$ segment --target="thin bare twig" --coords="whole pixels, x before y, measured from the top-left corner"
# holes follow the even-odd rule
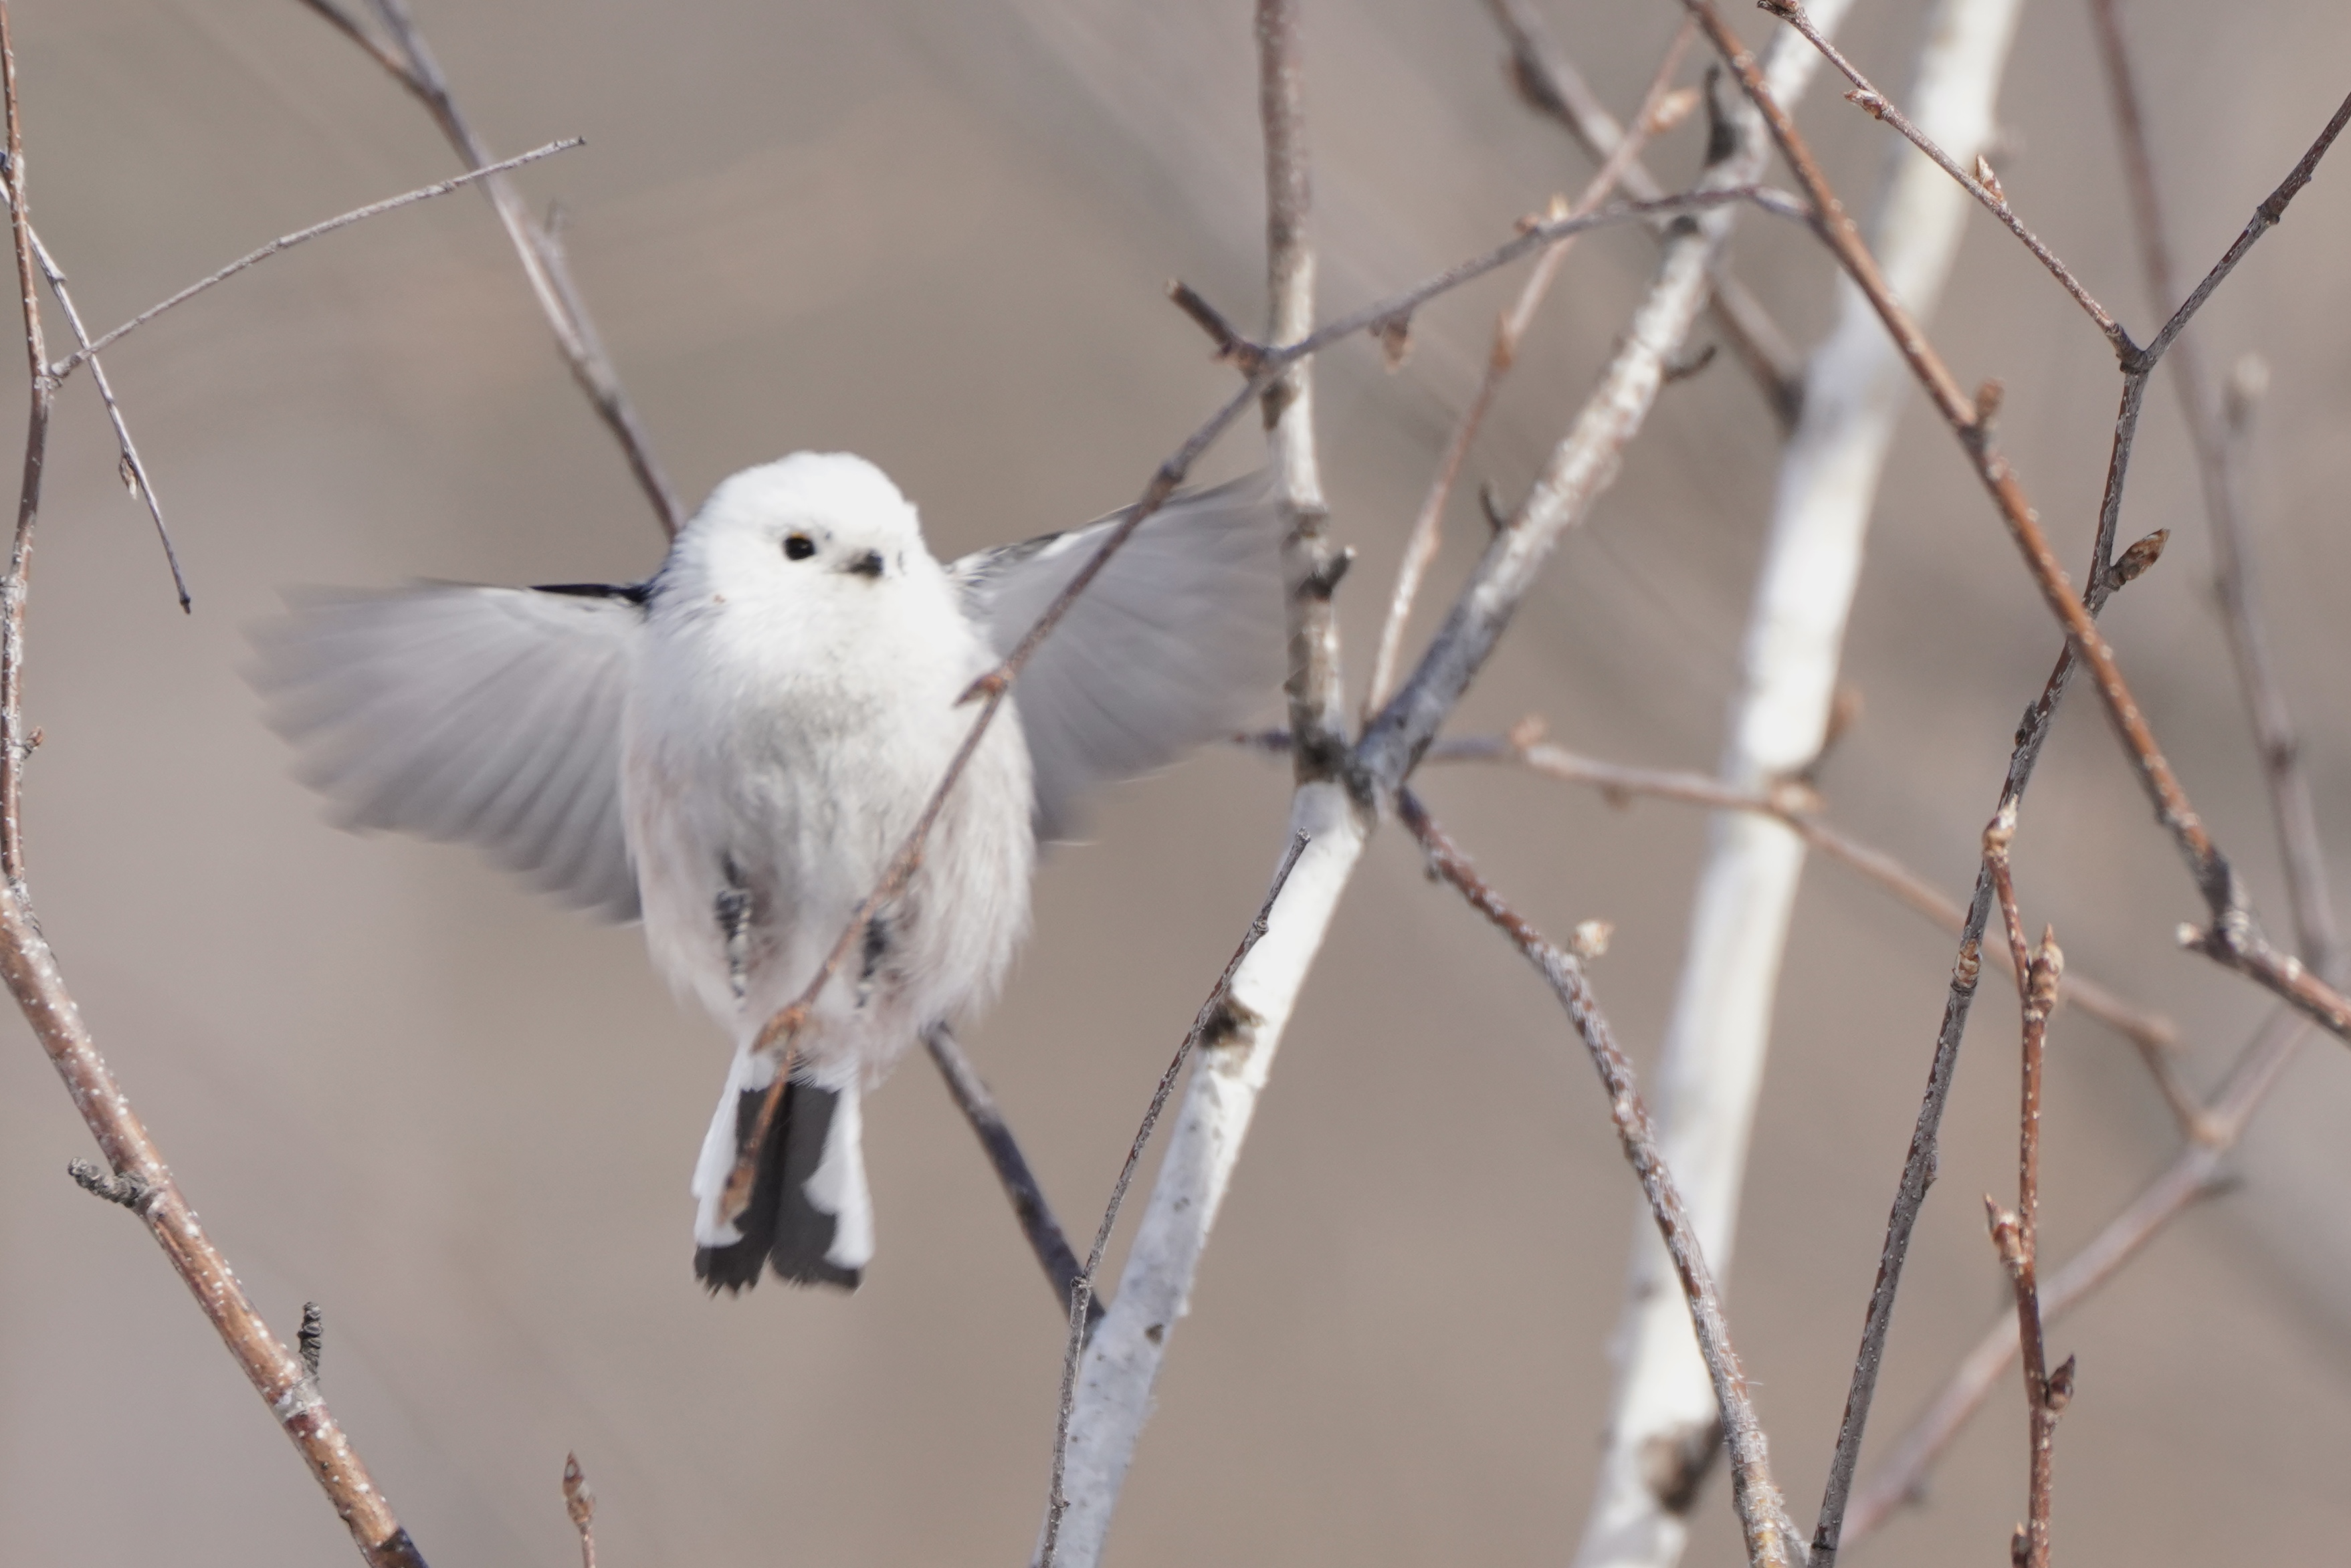
[[[120,473],[124,483],[142,499],[153,522],[173,583],[176,596],[184,614],[192,611],[192,600],[160,503],[102,365],[92,358],[92,377],[119,442]],[[90,340],[69,291],[66,275],[39,237],[28,225],[28,235],[37,260],[78,346],[88,349]]]
[[[2029,959],[2008,857],[2017,824],[2013,804],[2003,807],[1983,834],[1984,862],[1991,877],[2019,980],[2022,1017],[2022,1053],[2018,1208],[2005,1212],[1988,1195],[1985,1200],[1991,1235],[2013,1286],[2028,1407],[2029,1472],[2027,1521],[2019,1528],[2011,1552],[2014,1568],[2048,1568],[2054,1423],[2074,1392],[2074,1360],[2049,1371],[2037,1282],[2037,1230],[2042,1095],[2046,1028],[2064,962],[2052,929],[2046,929],[2038,950]]]
[[[1479,385],[1461,414],[1409,532],[1377,649],[1363,710],[1366,721],[1390,696],[1403,639],[1417,593],[1440,545],[1444,514],[1461,469],[1487,414],[1517,358],[1520,346],[1567,255],[1572,237],[1544,251],[1511,306],[1498,318],[1487,365]],[[1630,131],[1621,136],[1573,207],[1552,215],[1589,213],[1613,192],[1658,126],[1659,112],[1695,29],[1686,22],[1668,46],[1636,110]]]
[[[137,328],[174,307],[264,260],[306,242],[392,211],[439,196],[505,171],[585,144],[582,138],[569,138],[552,142],[499,163],[364,206],[269,242],[143,311],[80,348],[48,369],[58,381]]]
[[[1510,938],[1552,986],[1585,1045],[1601,1077],[1627,1162],[1633,1167],[1676,1268],[1722,1414],[1737,1505],[1750,1564],[1783,1564],[1802,1562],[1802,1547],[1771,1471],[1767,1445],[1702,1248],[1657,1148],[1656,1137],[1633,1074],[1573,956],[1552,943],[1503,901],[1407,789],[1398,794],[1398,816],[1423,846],[1432,868]]]
[[[423,1559],[325,1405],[309,1369],[272,1334],[194,1217],[159,1152],[100,1055],[34,916],[26,888],[22,832],[24,765],[29,748],[24,723],[22,677],[31,551],[39,514],[48,421],[57,382],[47,368],[37,290],[37,265],[27,207],[16,65],[8,9],[0,2],[0,90],[5,90],[10,217],[25,327],[31,408],[16,525],[6,576],[0,580],[0,973],[63,1080],[113,1172],[109,1193],[141,1218],[278,1423],[302,1454],[371,1568],[423,1568]]]
[[[2115,1276],[2179,1215],[2222,1185],[2221,1161],[2241,1136],[2254,1111],[2276,1083],[2310,1026],[2291,1008],[2279,1008],[2253,1037],[2204,1108],[2202,1121],[2212,1130],[2205,1140],[2186,1142],[2165,1168],[2075,1255],[2047,1278],[2039,1293],[2043,1321],[2052,1323]],[[2013,1313],[1997,1320],[1854,1497],[1844,1527],[1848,1542],[1870,1534],[1918,1491],[1928,1470],[1991,1391],[2019,1347],[2019,1324]]]
[[[991,1093],[950,1030],[942,1023],[924,1032],[923,1040],[957,1106],[977,1134],[1058,1303],[1069,1302],[1081,1272],[1064,1232]],[[1089,1305],[1089,1326],[1101,1318],[1099,1304]]]
[[[1510,48],[1510,78],[1525,103],[1560,123],[1596,163],[1611,158],[1625,133],[1549,34],[1539,16],[1524,0],[1489,0],[1489,7]],[[1761,389],[1784,432],[1793,429],[1802,398],[1802,359],[1758,299],[1736,278],[1720,270],[1712,280],[1710,304],[1719,327]],[[1635,156],[1620,177],[1621,187],[1636,199],[1651,199],[1665,190]]]
[[[1293,836],[1260,907],[1158,1082],[1115,1180],[1082,1271],[1076,1272],[1069,1300],[1071,1325],[1064,1358],[1044,1535],[1039,1556],[1039,1568],[1052,1568],[1069,1500],[1064,1490],[1080,1356],[1091,1326],[1101,1315],[1094,1298],[1094,1282],[1132,1179],[1184,1067],[1203,1044],[1231,1029],[1233,977],[1267,931],[1272,909],[1310,840],[1302,832]]]
[[[553,234],[534,217],[511,182],[495,174],[484,185],[575,381],[617,441],[666,535],[674,537],[684,523],[684,514],[659,465]],[[423,104],[460,157],[476,172],[486,172],[494,161],[466,119],[404,0],[371,0],[379,19],[396,41],[392,47],[380,43],[331,0],[301,0],[304,5],[349,37]]]
[[[1909,119],[1882,91],[1869,82],[1834,44],[1816,28],[1799,0],[1757,0],[1761,8],[1789,23],[1823,55],[1855,87],[1847,98],[1870,115],[1889,125],[1940,167],[2014,234],[2056,279],[2105,335],[2119,358],[2127,363],[2138,351],[2126,332],[2085,288],[2066,265],[2025,225],[2005,200],[2004,193],[1970,172]]]

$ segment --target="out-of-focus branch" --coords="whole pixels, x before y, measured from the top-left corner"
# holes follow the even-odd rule
[[[1871,305],[1850,285],[1840,290],[1840,317],[1806,368],[1800,418],[1782,465],[1764,556],[1758,572],[1719,767],[1723,783],[1744,794],[1760,794],[1805,772],[1826,746],[1844,639],[1878,483],[1905,389],[1901,365]],[[1653,1075],[1665,1154],[1680,1178],[1700,1235],[1719,1275],[1729,1278],[1746,1163],[1771,1039],[1774,999],[1805,856],[1806,838],[1767,813],[1743,812],[1714,819],[1697,887],[1675,1002]],[[1669,1290],[1670,1262],[1642,1230],[1635,1239],[1615,1343],[1623,1347],[1600,1474],[1577,1563],[1580,1568],[1664,1568],[1681,1557],[1695,1490],[1658,1456],[1700,1452],[1716,1416],[1714,1393]],[[2020,7],[2017,0],[1943,0],[1933,10],[1917,70],[1917,98],[1936,135],[1972,153],[1991,141],[1998,91]],[[1965,225],[1962,195],[1934,169],[1905,155],[1891,169],[1875,224],[1890,286],[1922,319],[1933,313]]]
[[[1510,78],[1525,103],[1560,123],[1596,163],[1611,158],[1626,135],[1525,0],[1489,0],[1489,6],[1510,49]],[[1794,427],[1802,397],[1802,362],[1784,333],[1744,285],[1719,265],[1709,302],[1718,325],[1785,431]],[[1635,156],[1620,176],[1620,186],[1637,199],[1651,199],[1664,189]],[[1831,0],[1821,7],[1832,28],[1849,0]]]
[[[2215,556],[2216,597],[2268,786],[2302,960],[2328,979],[2335,978],[2339,944],[2326,867],[2306,774],[2301,765],[2299,732],[2267,649],[2252,545],[2231,441],[2195,337],[2181,333],[2171,355],[2175,381],[2199,473]],[[2092,0],[2090,10],[2110,87],[2147,290],[2158,311],[2173,298],[2174,279],[2147,133],[2115,0]]]
[[[1573,243],[1570,238],[1544,251],[1512,305],[1499,319],[1481,382],[1459,418],[1407,537],[1363,708],[1367,719],[1391,694],[1404,634],[1417,594],[1440,544],[1444,513],[1466,458],[1501,385],[1514,365],[1522,342]],[[1631,132],[1621,137],[1568,213],[1589,213],[1611,194],[1650,136],[1662,127],[1668,88],[1694,32],[1686,23],[1666,51],[1635,114]]]
[[[684,522],[684,514],[653,453],[647,436],[573,280],[562,250],[548,229],[532,215],[510,181],[493,175],[485,186],[575,380],[617,441],[665,534],[674,537]],[[377,16],[394,41],[390,47],[379,41],[331,0],[300,0],[303,5],[344,33],[423,104],[454,148],[473,171],[486,171],[495,161],[464,114],[404,0],[371,0]]]
[[[1567,1012],[1600,1075],[1626,1159],[1636,1174],[1675,1273],[1719,1409],[1724,1444],[1730,1457],[1734,1503],[1741,1522],[1749,1561],[1757,1568],[1802,1563],[1802,1549],[1770,1468],[1768,1448],[1728,1325],[1703,1241],[1686,1207],[1633,1074],[1573,956],[1547,940],[1498,895],[1408,790],[1399,794],[1399,817],[1420,843],[1434,871],[1459,890],[1471,906],[1504,932],[1543,976]]]
[[[1081,1269],[1065,1234],[988,1087],[949,1029],[941,1023],[925,1031],[922,1037],[953,1098],[979,1139],[1058,1303],[1067,1303],[1077,1286]],[[1088,1324],[1100,1321],[1101,1310],[1098,1304],[1089,1305]]]
[[[96,1180],[143,1221],[278,1423],[303,1456],[371,1568],[423,1568],[423,1560],[325,1404],[311,1372],[270,1331],[198,1222],[157,1149],[95,1045],[33,912],[26,886],[22,831],[24,770],[32,744],[25,728],[22,680],[31,553],[38,519],[48,421],[57,383],[47,364],[37,292],[37,263],[27,208],[15,56],[7,7],[0,3],[0,88],[5,88],[10,217],[27,356],[30,410],[17,518],[6,575],[0,581],[0,972],[112,1168]]]

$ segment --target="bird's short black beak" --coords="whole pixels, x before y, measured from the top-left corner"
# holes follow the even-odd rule
[[[885,562],[883,554],[877,550],[869,550],[850,559],[841,569],[848,573],[879,579],[884,575]]]

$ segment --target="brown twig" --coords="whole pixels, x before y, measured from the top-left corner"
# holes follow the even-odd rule
[[[1968,171],[1900,111],[1886,95],[1872,85],[1836,47],[1814,26],[1799,0],[1758,0],[1760,7],[1789,23],[1855,86],[1846,98],[1873,117],[1890,125],[1954,179],[2013,234],[2057,280],[2106,337],[2119,358],[2126,362],[2138,351],[2126,332],[2084,286],[2068,267],[2018,218],[2001,192]]]
[[[367,205],[271,241],[133,317],[49,367],[50,375],[60,382],[81,365],[149,321],[262,261],[310,240],[376,216],[435,197],[584,144],[583,139],[573,138],[554,141],[512,159]]]
[[[2185,1143],[2170,1161],[2088,1244],[2047,1278],[2039,1294],[2043,1322],[2053,1322],[2118,1273],[2176,1217],[2221,1185],[2221,1161],[2241,1136],[2254,1110],[2275,1085],[2309,1026],[2294,1010],[2281,1007],[2252,1039],[2201,1113],[2210,1136]],[[1855,1496],[1845,1521],[1845,1540],[1856,1540],[1873,1532],[1919,1490],[1926,1474],[1960,1428],[1987,1397],[2019,1347],[2019,1321],[2010,1313],[1997,1320]]]
[[[379,42],[331,0],[302,0],[303,4],[353,41],[424,106],[447,140],[475,172],[488,175],[485,187],[575,380],[619,444],[666,535],[674,537],[684,523],[684,513],[659,466],[644,431],[553,236],[531,213],[511,183],[491,171],[494,161],[458,106],[444,76],[402,0],[371,0],[378,17],[395,40],[392,47]]]
[[[91,359],[92,379],[116,435],[120,455],[120,472],[125,483],[142,499],[154,524],[173,583],[176,596],[184,614],[192,611],[192,600],[160,503],[102,365]],[[88,349],[90,340],[68,288],[66,275],[39,237],[28,225],[27,234],[37,263],[78,347]],[[5,187],[0,187],[0,197],[5,197]]]
[[[574,1525],[580,1539],[582,1568],[596,1568],[597,1558],[593,1532],[593,1522],[596,1501],[595,1494],[580,1465],[575,1454],[567,1454],[561,1483],[568,1515]]]
[[[1725,1444],[1731,1463],[1734,1496],[1750,1564],[1801,1563],[1802,1551],[1770,1469],[1768,1448],[1703,1251],[1656,1142],[1656,1134],[1634,1075],[1573,955],[1552,942],[1506,904],[1407,789],[1398,794],[1398,817],[1420,843],[1433,870],[1458,889],[1472,907],[1504,932],[1545,978],[1567,1012],[1600,1075],[1625,1157],[1638,1179],[1687,1300],[1693,1324],[1723,1417]]]
[[[22,787],[26,751],[22,686],[26,610],[32,548],[40,504],[48,418],[57,383],[47,364],[26,199],[15,57],[7,6],[0,2],[0,89],[5,89],[12,234],[25,324],[31,409],[16,527],[6,577],[0,580],[0,973],[61,1077],[112,1169],[113,1196],[141,1217],[281,1427],[298,1447],[371,1568],[422,1568],[423,1560],[329,1410],[308,1367],[270,1332],[180,1192],[166,1164],[99,1054],[32,912],[26,888],[22,836]]]
[[[1985,1202],[1992,1241],[2013,1285],[2029,1417],[2028,1515],[2011,1547],[2013,1568],[2045,1568],[2048,1563],[2054,1425],[2074,1390],[2073,1359],[2053,1372],[2048,1369],[2036,1273],[2041,1118],[2045,1034],[2064,961],[2052,929],[2045,929],[2039,950],[2029,957],[2008,856],[2017,825],[2013,805],[2004,807],[1984,832],[1983,855],[2001,911],[2007,940],[2020,979],[2022,1052],[2018,1208],[2007,1213],[1988,1195]]]
[[[1609,159],[1626,134],[1552,39],[1538,15],[1522,0],[1488,0],[1489,9],[1510,48],[1510,79],[1526,104],[1560,123],[1596,163]],[[1736,278],[1720,272],[1713,278],[1709,305],[1733,351],[1758,384],[1783,432],[1793,430],[1801,404],[1803,375],[1801,357],[1759,300]],[[1635,156],[1622,173],[1618,184],[1635,199],[1652,199],[1665,189]]]
[[[1488,412],[1514,364],[1522,341],[1565,259],[1573,239],[1562,241],[1543,253],[1511,306],[1498,318],[1486,368],[1479,387],[1460,416],[1409,532],[1380,639],[1363,710],[1366,721],[1391,694],[1403,638],[1417,593],[1440,545],[1444,513],[1461,468]],[[1676,33],[1651,79],[1628,132],[1622,134],[1573,207],[1552,215],[1590,213],[1612,193],[1656,130],[1661,107],[1695,30],[1687,22]]]
[[[946,1025],[934,1024],[922,1038],[956,1104],[977,1136],[1059,1304],[1068,1303],[1076,1286],[1081,1269],[1064,1232],[990,1091]],[[1089,1326],[1102,1315],[1098,1303],[1089,1308]]]
[[[1092,1325],[1100,1316],[1094,1284],[1126,1194],[1158,1122],[1186,1063],[1212,1034],[1231,1027],[1231,986],[1242,963],[1267,931],[1272,910],[1309,841],[1302,832],[1292,838],[1258,911],[1157,1084],[1118,1173],[1082,1270],[1077,1273],[1069,1298],[1070,1327],[1062,1371],[1047,1516],[1038,1559],[1039,1568],[1052,1568],[1062,1519],[1070,1503],[1064,1489],[1080,1357]]]

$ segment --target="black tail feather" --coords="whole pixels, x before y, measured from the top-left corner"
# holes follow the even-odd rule
[[[862,1272],[828,1261],[835,1238],[837,1219],[810,1203],[804,1189],[820,1163],[839,1098],[839,1094],[796,1078],[788,1083],[776,1121],[758,1156],[758,1173],[749,1205],[735,1223],[742,1239],[724,1247],[698,1247],[695,1262],[695,1273],[711,1291],[738,1291],[758,1283],[764,1264],[771,1263],[778,1277],[798,1284],[822,1284],[854,1291]],[[749,1139],[765,1091],[750,1091],[738,1097],[737,1147]]]

